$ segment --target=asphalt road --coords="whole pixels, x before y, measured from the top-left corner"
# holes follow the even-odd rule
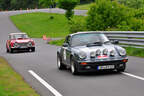
[[[58,47],[56,46],[52,46],[47,44],[41,39],[35,39],[36,45],[36,52],[32,53],[27,52],[21,53],[16,53],[12,54],[6,53],[5,44],[7,37],[10,32],[20,32],[13,24],[9,19],[9,15],[13,15],[16,14],[30,12],[28,11],[20,11],[22,12],[14,11],[16,12],[10,11],[12,12],[0,12],[0,56],[2,56],[6,58],[10,64],[15,70],[16,71],[24,77],[25,81],[29,83],[41,96],[94,96],[143,96],[144,92],[144,60],[143,58],[133,57],[129,57],[129,61],[127,65],[126,73],[119,73],[119,74],[114,72],[104,73],[96,73],[82,74],[77,76],[73,76],[70,72],[71,71],[60,71],[57,69],[56,62],[56,51]],[[38,78],[30,73],[31,71],[35,73],[40,77]],[[76,11],[78,15],[80,14],[84,14],[83,11]],[[49,10],[45,9],[40,9],[44,12],[49,12]],[[62,10],[54,9],[55,11],[52,12],[59,12]],[[56,91],[60,94],[55,95]],[[32,10],[35,11],[40,11],[38,10]]]

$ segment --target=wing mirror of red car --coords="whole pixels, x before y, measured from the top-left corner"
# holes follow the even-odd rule
[[[62,46],[64,47],[68,47],[69,46],[68,43],[64,43]]]

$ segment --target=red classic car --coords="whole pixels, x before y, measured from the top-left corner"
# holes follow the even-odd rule
[[[35,45],[34,41],[30,38],[28,37],[26,33],[10,33],[9,36],[9,40],[7,40],[6,45],[7,52],[13,53],[16,49],[17,51],[20,50],[27,50],[31,52],[34,52],[35,50]]]

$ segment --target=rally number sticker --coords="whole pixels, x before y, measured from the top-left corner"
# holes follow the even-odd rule
[[[66,49],[64,49],[63,54],[64,60],[66,60]]]

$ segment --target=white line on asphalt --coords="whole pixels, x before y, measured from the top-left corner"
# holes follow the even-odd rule
[[[47,88],[56,96],[62,96],[60,93],[49,84],[39,76],[33,71],[31,70],[27,71],[32,75],[41,83]]]
[[[144,78],[142,77],[131,74],[130,73],[122,72],[122,74],[133,77],[134,78],[136,78],[140,80],[144,80]]]

